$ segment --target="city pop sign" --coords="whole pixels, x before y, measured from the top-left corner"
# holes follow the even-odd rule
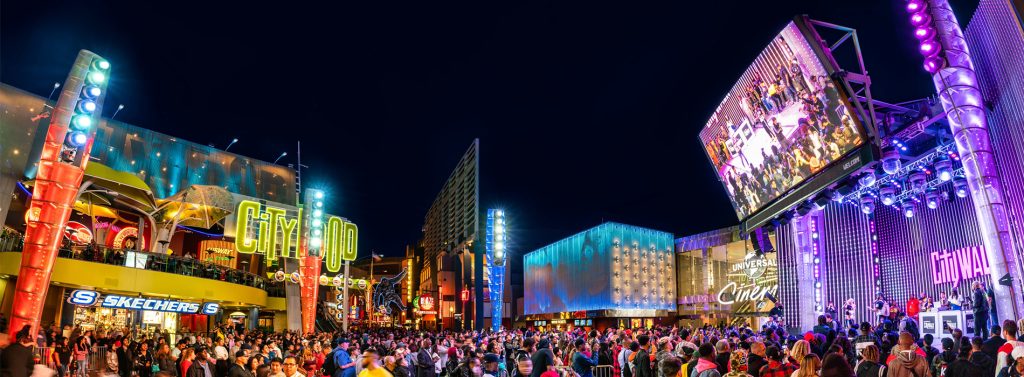
[[[219,304],[210,302],[200,303],[153,298],[131,297],[116,295],[106,295],[101,297],[99,292],[88,290],[74,290],[67,299],[69,303],[80,306],[94,306],[99,302],[100,307],[114,309],[141,310],[191,314],[214,315],[219,311]]]
[[[252,200],[240,200],[235,213],[233,228],[229,222],[225,228],[234,230],[235,248],[239,253],[252,254],[265,254],[268,266],[279,257],[292,258],[300,258],[299,247],[302,231],[301,220],[308,218],[303,216],[303,209],[293,209],[265,204]],[[324,240],[321,251],[328,270],[332,272],[339,272],[343,261],[355,261],[358,229],[355,224],[336,216],[327,216],[324,228]]]

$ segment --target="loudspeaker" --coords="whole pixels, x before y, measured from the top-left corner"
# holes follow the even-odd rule
[[[770,232],[763,227],[759,227],[750,234],[750,238],[753,246],[755,250],[758,254],[763,254],[775,251],[769,237]]]

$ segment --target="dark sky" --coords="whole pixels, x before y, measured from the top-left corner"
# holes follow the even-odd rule
[[[285,163],[293,163],[296,140],[303,142],[304,182],[331,189],[331,212],[348,217],[360,226],[360,255],[372,250],[389,255],[401,255],[404,245],[418,241],[425,212],[473,138],[481,138],[481,206],[502,206],[509,215],[516,249],[524,253],[607,219],[686,235],[736,224],[736,218],[697,140],[697,131],[748,64],[793,15],[805,13],[817,19],[857,28],[877,99],[899,102],[933,94],[899,0],[841,1],[679,1],[657,5],[640,2],[509,4],[485,1],[465,3],[431,2],[247,2],[229,6],[213,0],[200,3],[7,0],[0,3],[0,81],[45,96],[55,81],[62,81],[79,49],[89,49],[110,59],[114,70],[105,114],[109,116],[120,102],[126,106],[117,119],[222,149],[234,136],[241,140],[231,151],[269,161],[289,150]],[[961,22],[967,22],[978,0],[953,0]]]

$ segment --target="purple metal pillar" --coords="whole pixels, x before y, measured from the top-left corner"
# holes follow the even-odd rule
[[[1012,286],[998,285],[997,280],[1009,272],[1016,282],[1020,282],[1020,274],[1016,267],[1013,241],[1009,229],[1010,225],[1004,200],[1005,192],[1001,184],[991,143],[983,100],[973,65],[962,30],[947,0],[928,0],[929,9],[947,66],[933,74],[933,80],[949,122],[966,175],[988,260],[992,279],[991,285],[996,296],[995,304],[1000,315],[1005,318],[1018,318],[1024,311],[1024,301]]]

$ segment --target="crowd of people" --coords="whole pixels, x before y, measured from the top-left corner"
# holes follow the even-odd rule
[[[956,329],[953,337],[939,340],[939,349],[930,334],[920,338],[909,331],[898,332],[890,320],[875,328],[866,322],[846,331],[828,315],[822,315],[811,332],[791,335],[785,328],[767,325],[759,329],[744,326],[660,327],[648,329],[562,330],[519,329],[512,331],[431,332],[390,328],[301,335],[293,332],[236,331],[228,326],[204,336],[187,335],[172,343],[167,334],[135,335],[74,330],[69,337],[53,331],[32,338],[27,327],[16,335],[15,343],[8,345],[0,336],[0,377],[50,376],[187,377],[752,377],[877,377],[949,377],[972,376],[1016,377],[1024,375],[1024,343],[1019,323],[1009,319],[992,328],[992,337],[969,339]],[[53,374],[40,373],[40,367]]]

